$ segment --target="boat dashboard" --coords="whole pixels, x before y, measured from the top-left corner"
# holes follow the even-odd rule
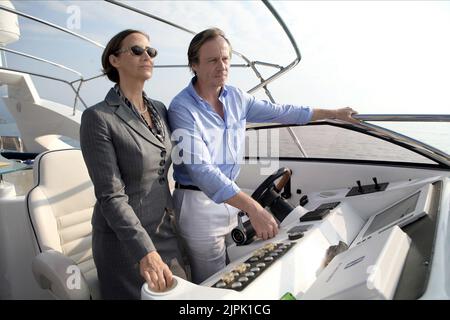
[[[164,292],[152,292],[145,283],[141,292],[143,299],[250,299],[316,299],[418,299],[423,295],[429,276],[439,204],[444,187],[448,188],[449,181],[444,176],[387,183],[381,187],[375,180],[374,185],[330,190],[309,194],[309,201],[302,206],[298,205],[281,221],[279,232],[276,237],[265,241],[255,238],[243,245],[233,244],[226,249],[230,262],[226,267],[199,285],[176,277],[172,288]]]

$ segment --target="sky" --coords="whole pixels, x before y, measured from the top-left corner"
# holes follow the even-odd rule
[[[271,1],[273,6],[284,20],[296,41],[301,53],[301,61],[294,69],[268,86],[276,102],[327,108],[350,106],[363,114],[394,113],[417,113],[450,114],[450,1]],[[128,4],[184,26],[196,32],[212,26],[223,28],[235,49],[252,60],[268,62],[286,66],[295,59],[294,51],[282,29],[261,2],[252,1],[124,1]],[[162,24],[102,1],[13,1],[17,10],[45,19],[95,40],[104,45],[115,34],[125,28],[136,28],[149,33],[152,45],[160,50],[155,64],[186,64],[186,50],[193,35],[166,27]],[[100,58],[102,49],[19,17],[22,38],[8,47],[64,64],[81,72],[85,78],[100,74]],[[154,75],[145,88],[151,97],[169,104],[173,96],[186,86],[192,75],[187,68],[177,69],[155,69]],[[65,85],[33,78],[39,91],[44,98],[71,105],[74,99],[73,92]],[[29,60],[8,54],[7,66],[51,74],[74,80],[77,76]],[[91,105],[103,99],[111,83],[103,78],[84,85],[81,92],[86,104]],[[232,69],[229,84],[248,90],[257,84],[258,80],[249,69]],[[260,72],[266,77],[275,72],[274,68],[263,67]],[[235,54],[232,63],[244,63]],[[263,92],[259,91],[254,96],[267,99]]]

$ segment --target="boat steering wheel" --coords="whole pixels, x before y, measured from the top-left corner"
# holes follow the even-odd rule
[[[284,220],[284,218],[295,208],[285,200],[281,195],[281,191],[289,181],[292,174],[292,170],[286,167],[282,167],[263,181],[256,189],[251,196],[254,199],[264,207],[269,207],[272,213],[280,223]],[[248,244],[254,240],[255,232],[249,220],[242,222],[242,218],[245,214],[242,210],[238,214],[238,226],[232,230],[231,234],[232,238],[237,245],[243,245]],[[276,185],[275,181],[281,177],[281,179]]]
[[[269,199],[265,199],[267,195],[272,193],[273,196],[269,198],[273,198],[276,194],[277,198],[281,196],[280,193],[285,186],[289,181],[292,174],[292,170],[286,167],[282,167],[275,172],[263,181],[252,194],[251,197],[261,204],[263,207],[271,205],[267,203]],[[275,185],[275,181],[282,176],[282,179]],[[276,191],[274,195],[272,191]],[[271,203],[276,199],[272,199]]]

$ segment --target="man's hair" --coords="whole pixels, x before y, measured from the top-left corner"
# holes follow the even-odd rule
[[[118,71],[114,66],[112,66],[109,60],[109,57],[111,54],[116,55],[118,50],[121,49],[122,41],[129,35],[134,33],[138,33],[144,36],[149,40],[149,36],[145,33],[141,31],[131,29],[127,29],[120,32],[110,39],[103,52],[101,59],[103,70],[103,72],[112,82],[119,83],[120,79]]]
[[[220,36],[226,41],[228,45],[230,50],[229,55],[231,58],[232,50],[231,44],[225,36],[225,33],[221,29],[217,28],[211,28],[202,31],[194,36],[194,37],[191,41],[189,46],[187,56],[188,54],[188,64],[191,70],[195,74],[192,68],[193,64],[199,64],[199,51],[203,44],[215,38]]]

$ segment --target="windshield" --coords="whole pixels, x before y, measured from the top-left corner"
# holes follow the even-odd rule
[[[265,158],[287,158],[294,159],[303,158],[320,159],[341,160],[376,161],[433,165],[437,165],[437,162],[425,156],[414,152],[412,148],[407,148],[365,133],[324,123],[319,123],[314,125],[288,127],[288,126],[261,128],[247,130],[245,150],[245,156],[250,159],[258,157]],[[292,132],[301,145],[301,151],[296,144],[291,134],[288,130],[292,130]]]
[[[374,124],[405,135],[414,139],[425,143],[450,155],[450,123],[446,122],[423,122],[419,123],[415,122],[373,122]]]

